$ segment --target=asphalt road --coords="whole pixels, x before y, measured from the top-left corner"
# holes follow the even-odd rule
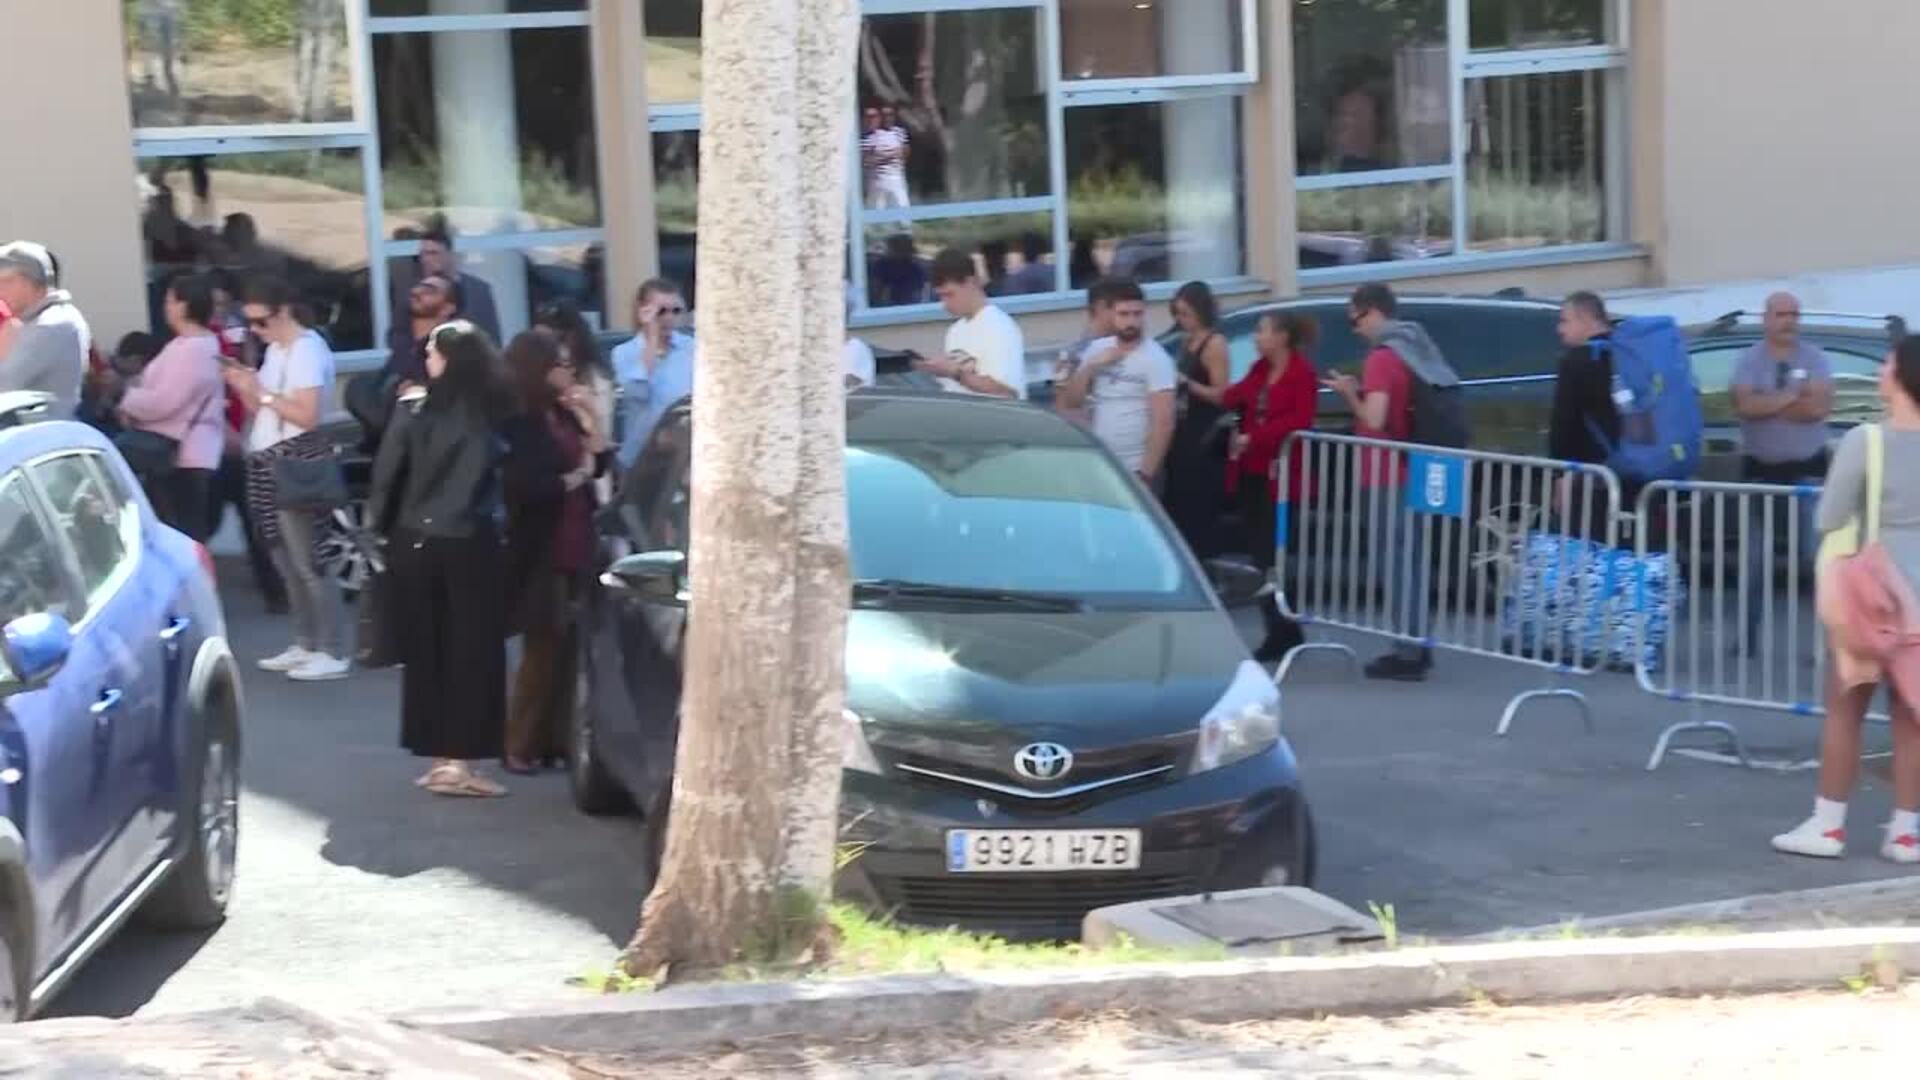
[[[345,681],[305,686],[252,670],[252,661],[286,646],[286,621],[265,616],[250,589],[228,590],[229,635],[248,670],[238,882],[228,921],[210,936],[126,932],[94,959],[53,1005],[52,1015],[122,1015],[244,1004],[267,994],[318,1007],[380,1010],[569,995],[565,980],[597,967],[604,971],[632,932],[647,883],[642,827],[633,819],[592,820],[573,810],[561,775],[508,779],[512,795],[501,800],[457,800],[432,797],[411,785],[421,765],[398,747],[398,673],[358,673]],[[244,579],[244,566],[227,563],[222,578]]]
[[[269,994],[317,1007],[391,1009],[571,996],[566,979],[609,963],[632,930],[647,878],[643,828],[633,819],[591,820],[572,810],[560,775],[513,781],[511,798],[491,802],[435,799],[410,785],[420,766],[397,748],[397,675],[386,671],[308,687],[250,671],[238,892],[227,925],[209,936],[124,935],[96,958],[54,1006],[54,1015],[151,1013],[245,1003]],[[1452,936],[1906,873],[1873,856],[1889,796],[1873,769],[1856,804],[1854,854],[1840,863],[1786,858],[1767,849],[1767,836],[1796,822],[1810,803],[1811,772],[1749,771],[1677,756],[1652,774],[1643,765],[1658,729],[1687,715],[1685,707],[1640,693],[1625,675],[1590,679],[1597,731],[1589,736],[1563,701],[1532,705],[1506,740],[1491,733],[1512,693],[1545,684],[1545,673],[1493,661],[1443,655],[1433,681],[1421,686],[1365,684],[1330,655],[1303,659],[1284,694],[1287,731],[1300,757],[1321,834],[1320,889],[1357,907],[1393,904],[1402,935]],[[1713,713],[1740,721],[1756,754],[1797,761],[1816,754],[1816,721],[1791,715]],[[265,618],[249,590],[227,599],[235,648],[248,663],[285,646],[285,620]],[[1377,647],[1355,638],[1364,658]]]

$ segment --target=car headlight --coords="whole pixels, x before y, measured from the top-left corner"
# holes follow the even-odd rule
[[[1281,730],[1280,695],[1269,674],[1252,660],[1242,661],[1233,679],[1219,700],[1202,719],[1190,774],[1196,774],[1231,765],[1271,749],[1279,741]]]
[[[843,769],[878,775],[882,774],[881,768],[865,735],[863,718],[850,709],[843,709]]]

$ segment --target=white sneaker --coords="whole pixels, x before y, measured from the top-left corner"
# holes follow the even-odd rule
[[[305,664],[316,655],[296,644],[289,647],[280,654],[259,660],[256,664],[260,670],[277,673],[287,673]]]
[[[349,660],[321,654],[311,654],[305,662],[287,672],[288,677],[296,681],[310,682],[327,681],[346,678],[351,673],[351,664]]]
[[[1911,864],[1920,863],[1920,835],[1910,833],[1895,835],[1890,831],[1881,849],[1881,857],[1898,864]]]
[[[1774,850],[1784,853],[1821,858],[1838,858],[1843,855],[1845,843],[1845,828],[1822,830],[1814,819],[1810,818],[1791,831],[1773,837],[1771,842]],[[1914,852],[1916,862],[1920,860],[1920,849]]]

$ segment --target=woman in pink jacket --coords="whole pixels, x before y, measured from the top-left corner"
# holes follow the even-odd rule
[[[204,276],[182,276],[171,281],[165,295],[165,318],[174,335],[125,392],[118,409],[126,428],[173,441],[172,466],[141,477],[160,520],[201,542],[207,540],[209,490],[222,455],[224,390],[218,337],[208,325],[213,315],[213,287]]]

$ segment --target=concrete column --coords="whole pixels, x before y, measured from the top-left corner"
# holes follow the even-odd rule
[[[63,285],[73,293],[105,351],[124,333],[148,326],[139,200],[136,191],[121,4],[96,3],[37,5],[28,18],[7,21],[6,78],[25,95],[0,113],[0,146],[9,164],[0,203],[0,242],[26,238],[44,243],[62,261]]]
[[[1256,37],[1260,44],[1260,81],[1244,100],[1243,137],[1245,164],[1248,272],[1271,283],[1276,296],[1291,296],[1298,292],[1297,198],[1294,186],[1296,163],[1291,25],[1292,0],[1262,0],[1257,6],[1260,25]]]
[[[653,161],[649,126],[643,5],[637,0],[591,0],[591,18],[599,176],[603,219],[607,236],[605,257],[607,326],[632,329],[631,299],[641,282],[658,272],[658,238],[653,196]]]
[[[498,232],[521,207],[520,162],[510,30],[446,31],[432,35],[432,61],[440,170],[451,223],[460,232]],[[461,252],[462,269],[487,281],[493,289],[504,337],[528,326],[530,316],[525,256],[517,252],[468,252]],[[508,0],[432,0],[433,15],[495,15],[508,13]]]
[[[1171,276],[1177,280],[1229,276],[1242,270],[1241,241],[1238,227],[1221,227],[1222,214],[1233,198],[1233,179],[1240,171],[1233,141],[1220,136],[1232,119],[1232,99],[1173,100],[1162,104],[1163,145],[1165,149]],[[1160,21],[1163,70],[1178,73],[1230,71],[1239,35],[1229,5],[1216,0],[1190,0],[1175,12],[1168,9]]]

